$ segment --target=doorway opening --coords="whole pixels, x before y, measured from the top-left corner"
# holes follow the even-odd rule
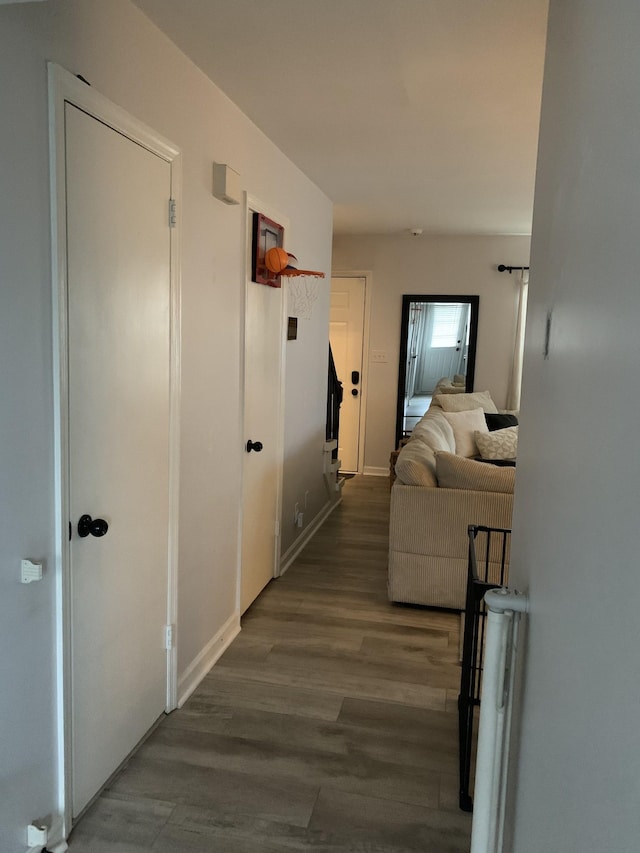
[[[330,343],[338,379],[342,387],[343,394],[340,410],[340,428],[338,438],[338,456],[341,462],[340,475],[362,473],[364,469],[364,442],[366,403],[368,379],[369,297],[369,274],[361,272],[335,272],[331,280],[330,338]]]

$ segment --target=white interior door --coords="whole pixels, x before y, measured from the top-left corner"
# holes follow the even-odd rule
[[[69,426],[70,581],[71,585],[72,759],[73,815],[77,815],[166,708],[167,663],[164,641],[168,590],[170,342],[170,232],[167,213],[171,187],[171,164],[70,104],[65,105],[68,291]],[[77,524],[84,513],[109,523],[106,535],[80,537]]]
[[[470,306],[463,303],[439,303],[426,306],[429,313],[425,334],[418,353],[414,394],[431,394],[439,380],[444,377],[452,378],[455,374],[464,372],[467,345],[466,341],[470,318]]]
[[[276,573],[279,556],[279,537],[276,532],[279,515],[279,488],[281,473],[281,388],[283,364],[283,290],[248,281],[246,291],[245,324],[244,433],[242,553],[240,603],[243,614]],[[249,451],[246,444],[251,441],[255,448]],[[255,446],[256,441],[262,446],[258,450]]]
[[[360,448],[363,351],[365,300],[365,279],[361,277],[334,277],[331,286],[330,341],[338,378],[343,387],[343,399],[340,412],[338,457],[341,461],[341,470],[348,472],[357,472],[359,468],[359,452]]]

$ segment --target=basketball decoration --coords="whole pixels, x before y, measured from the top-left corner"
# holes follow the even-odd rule
[[[289,260],[289,255],[283,248],[277,247],[271,247],[265,254],[264,261],[265,265],[270,272],[277,274],[281,272],[287,267]]]

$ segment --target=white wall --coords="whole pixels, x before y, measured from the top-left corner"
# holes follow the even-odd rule
[[[281,549],[284,556],[301,537],[306,537],[306,532],[316,516],[327,509],[329,503],[335,504],[337,494],[329,492],[324,477],[319,475],[324,463],[322,452],[325,440],[328,368],[331,244],[332,221],[326,214],[326,209],[321,206],[316,210],[308,210],[295,232],[295,238],[289,245],[293,246],[301,268],[327,271],[326,278],[313,281],[317,296],[310,319],[298,318],[297,340],[287,342],[287,383],[285,393],[285,449],[281,534]],[[304,507],[306,491],[307,497],[303,529],[296,528],[293,523],[295,504]],[[291,283],[284,283],[289,292]]]
[[[639,556],[640,460],[636,447],[640,415],[638,322],[640,307],[638,224],[640,220],[640,100],[638,95],[640,10],[637,0],[551,0],[532,244],[532,262],[511,570],[512,585],[530,591],[531,601],[518,779],[512,785],[516,805],[509,822],[514,852],[633,853],[640,845],[639,622],[640,607]],[[549,359],[543,360],[544,331],[548,311],[553,312]]]
[[[43,61],[34,61],[34,54],[44,54],[44,39],[38,44],[28,24],[35,11],[34,7],[0,7],[0,113],[2,120],[0,138],[0,324],[0,562],[0,844],[2,853],[26,850],[26,825],[34,818],[55,809],[54,764],[55,760],[54,677],[55,660],[52,507],[53,440],[52,435],[51,314],[48,192],[46,88]],[[46,559],[45,576],[42,582],[23,587],[18,583],[20,558]]]
[[[0,71],[2,227],[0,231],[0,401],[0,481],[3,485],[0,518],[0,758],[0,852],[24,851],[26,824],[35,817],[56,811],[54,688],[53,468],[51,319],[46,60],[50,59],[85,77],[101,92],[178,145],[183,152],[183,193],[181,487],[178,643],[181,674],[235,612],[238,565],[238,526],[243,433],[241,422],[241,357],[244,245],[241,207],[228,207],[211,197],[212,161],[227,162],[240,172],[245,189],[290,218],[289,244],[304,264],[330,271],[331,206],[327,198],[190,62],[128,0],[51,2],[0,7]],[[327,501],[322,473],[328,334],[328,283],[311,321],[300,321],[301,333],[286,378],[287,412],[291,419],[285,446],[285,496],[292,501],[310,491],[309,516]],[[23,587],[17,582],[20,557],[45,558],[48,568],[44,582]]]
[[[395,433],[402,294],[479,294],[480,300],[475,385],[476,390],[489,389],[498,406],[504,408],[512,360],[517,288],[513,275],[497,272],[497,264],[529,265],[529,238],[516,236],[469,237],[413,236],[408,234],[397,236],[347,236],[334,238],[333,270],[337,271],[369,270],[373,272],[370,349],[387,351],[388,363],[369,363],[368,392],[366,419],[365,466],[370,469],[388,470],[389,455],[395,444]]]

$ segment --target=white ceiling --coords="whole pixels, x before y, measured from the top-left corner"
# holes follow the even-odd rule
[[[521,234],[530,232],[546,25],[547,0],[179,0],[133,0],[334,202],[336,233],[396,233],[416,226],[438,234]]]

